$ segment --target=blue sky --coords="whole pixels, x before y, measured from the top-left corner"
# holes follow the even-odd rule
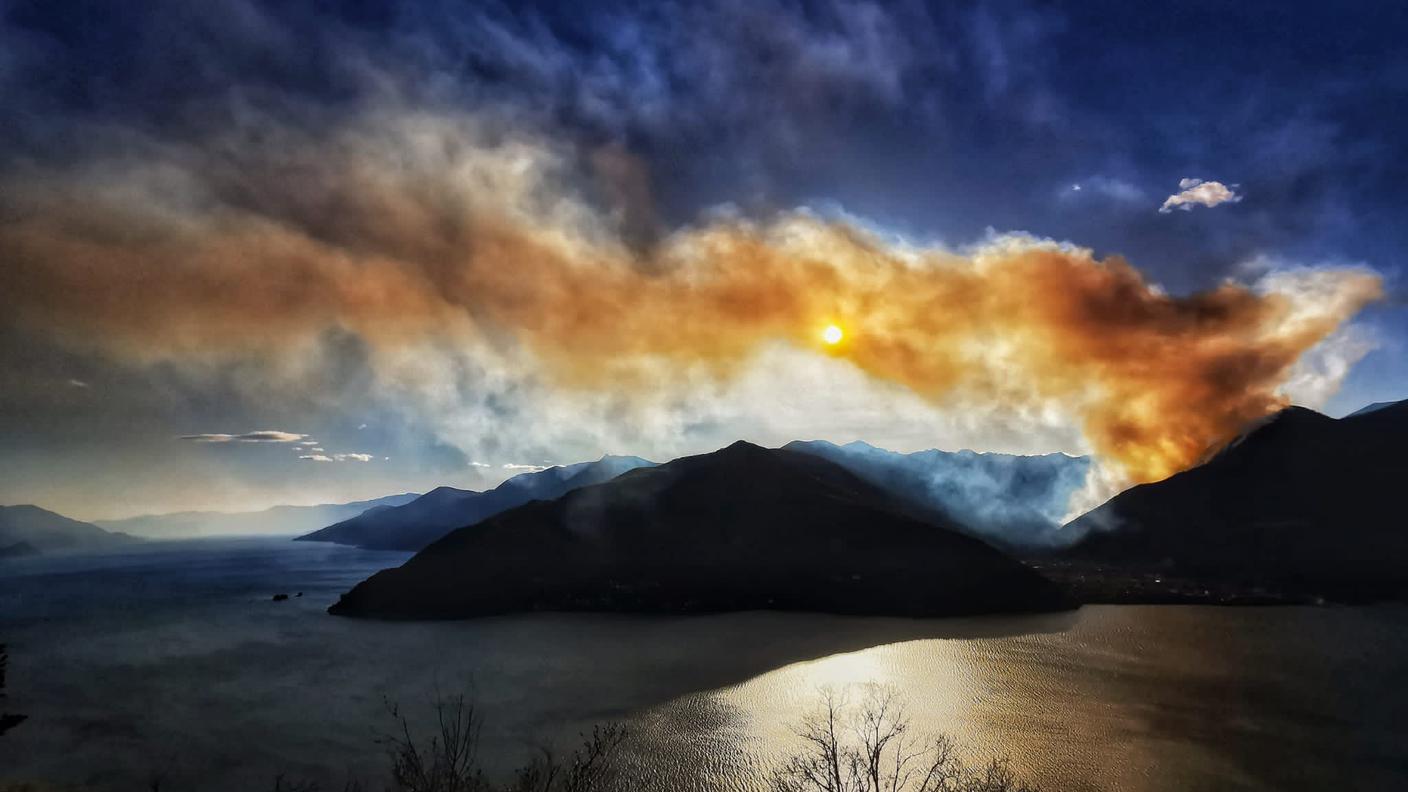
[[[1385,298],[1354,317],[1343,385],[1322,407],[1333,414],[1408,395],[1408,316],[1402,286],[1408,158],[1408,10],[1398,4],[1222,3],[655,3],[255,2],[6,2],[0,3],[1,179],[18,186],[0,206],[0,223],[15,227],[67,197],[106,191],[167,201],[162,216],[201,221],[235,210],[356,251],[384,243],[374,218],[292,182],[329,175],[280,158],[286,150],[313,148],[382,116],[473,119],[475,145],[503,148],[504,141],[542,141],[583,203],[609,205],[619,243],[647,251],[675,232],[723,216],[764,223],[802,208],[913,245],[959,250],[1013,232],[1125,257],[1158,287],[1177,296],[1300,267],[1366,266],[1383,277]],[[1005,450],[1082,449],[1080,437],[1043,419],[976,428],[911,403],[909,394],[878,396],[843,372],[815,373],[839,394],[818,419],[801,403],[774,417],[742,404],[754,375],[713,388],[727,409],[671,395],[642,408],[604,394],[563,396],[514,364],[458,355],[431,377],[345,322],[331,321],[297,364],[249,349],[197,361],[149,341],[117,352],[99,342],[120,328],[65,323],[25,277],[10,275],[0,327],[0,432],[12,439],[0,453],[0,501],[38,501],[91,517],[205,505],[227,508],[367,496],[444,484],[486,485],[515,465],[568,462],[609,452],[660,456],[722,444],[733,435],[784,442],[789,432],[917,447],[991,444]],[[267,429],[303,435],[337,462],[301,460],[283,443],[190,443],[179,436]],[[1234,200],[1158,211],[1187,178],[1217,183]],[[300,311],[301,302],[270,286],[260,296],[275,319],[256,321],[255,335]],[[121,294],[135,313],[159,282]],[[548,421],[581,427],[538,435],[526,428]],[[591,421],[631,423],[633,431],[589,429]],[[191,320],[163,318],[179,341]],[[111,228],[126,244],[145,227]],[[774,368],[813,370],[793,359]],[[89,267],[121,267],[99,255]],[[0,256],[29,255],[11,243]],[[599,169],[611,179],[578,179]]]

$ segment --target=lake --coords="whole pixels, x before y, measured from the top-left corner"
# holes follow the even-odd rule
[[[677,789],[765,790],[771,767],[798,745],[792,729],[818,705],[823,688],[859,700],[873,684],[899,691],[917,728],[954,735],[973,759],[999,752],[1047,789],[1136,791],[1181,790],[1408,789],[1408,607],[1339,608],[1087,607],[1073,613],[1033,617],[915,620],[758,613],[673,618],[550,614],[442,623],[378,623],[330,617],[323,611],[340,593],[375,570],[401,563],[408,555],[266,539],[150,543],[121,555],[0,561],[0,641],[10,644],[10,709],[31,719],[0,740],[0,781],[40,780],[96,789],[143,789],[158,775],[164,789],[267,790],[276,772],[338,788],[349,773],[379,784],[387,766],[376,737],[390,728],[384,702],[397,701],[417,721],[429,717],[435,693],[471,692],[486,718],[483,749],[495,770],[504,773],[540,745],[571,746],[576,734],[601,721],[622,720],[633,731],[633,760],[651,766]]]

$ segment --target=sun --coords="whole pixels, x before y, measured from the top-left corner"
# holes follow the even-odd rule
[[[829,345],[834,345],[839,343],[844,336],[842,329],[833,323],[825,327],[821,333],[821,337],[824,342]]]

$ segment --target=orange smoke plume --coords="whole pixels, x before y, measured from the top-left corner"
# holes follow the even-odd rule
[[[970,257],[929,250],[898,251],[846,225],[798,215],[770,228],[725,224],[679,235],[665,247],[651,277],[627,261],[582,268],[539,255],[469,270],[467,293],[507,296],[486,302],[486,316],[523,334],[573,382],[600,387],[623,381],[636,360],[706,360],[725,373],[766,340],[783,339],[841,356],[876,378],[900,383],[932,400],[957,407],[982,401],[1021,405],[1054,398],[1079,414],[1088,440],[1102,458],[1117,461],[1134,481],[1152,481],[1179,471],[1256,419],[1286,404],[1276,392],[1297,359],[1381,291],[1378,278],[1366,272],[1304,273],[1306,287],[1317,280],[1314,294],[1264,292],[1233,284],[1185,297],[1168,297],[1121,259],[1096,260],[1086,251],[1016,238],[994,244]],[[831,323],[846,329],[844,339],[833,348],[819,334]]]
[[[422,341],[529,349],[566,388],[649,388],[651,379],[701,364],[719,378],[731,377],[766,343],[782,340],[844,358],[877,379],[901,384],[942,406],[1059,402],[1080,418],[1090,446],[1136,481],[1156,480],[1191,465],[1205,451],[1285,402],[1278,392],[1298,358],[1380,294],[1379,278],[1363,270],[1302,272],[1260,288],[1229,284],[1191,296],[1169,297],[1119,257],[1099,260],[1083,249],[1018,237],[999,238],[966,254],[891,243],[850,225],[799,212],[762,225],[728,218],[658,238],[639,229],[649,200],[636,171],[611,158],[597,171],[629,175],[625,187],[601,192],[629,197],[626,223],[573,197],[552,173],[531,167],[541,152],[407,145],[390,163],[362,137],[282,151],[275,166],[201,170],[201,198],[147,206],[75,180],[29,183],[25,208],[0,225],[0,312],[56,338],[143,360],[271,355],[334,327],[356,332],[376,350]],[[281,213],[227,200],[233,185],[277,204]],[[823,345],[820,330],[833,323],[846,331],[839,344]],[[290,179],[301,163],[309,179]]]

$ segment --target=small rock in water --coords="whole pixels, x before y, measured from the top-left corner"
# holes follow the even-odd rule
[[[285,593],[279,593],[273,595],[272,600],[277,602],[278,601],[284,601],[289,599],[289,595]]]

